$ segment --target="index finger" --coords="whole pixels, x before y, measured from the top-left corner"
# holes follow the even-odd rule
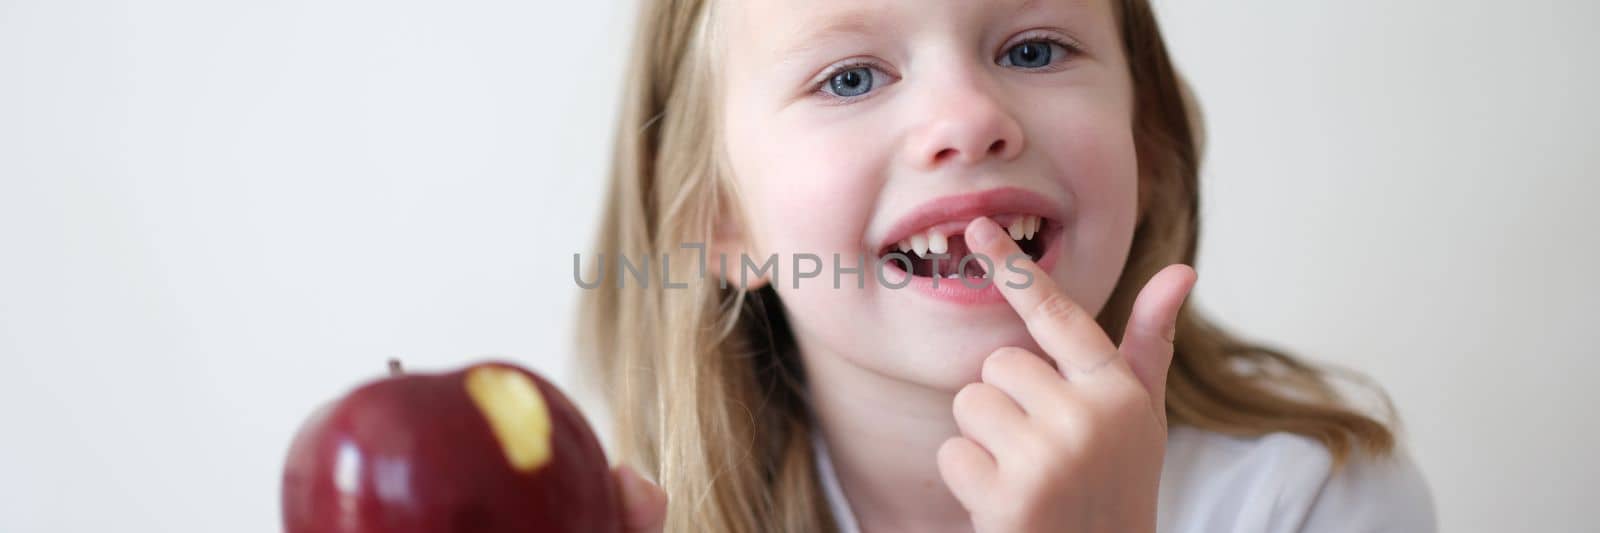
[[[980,217],[967,225],[964,240],[971,251],[987,256],[993,263],[992,281],[1012,307],[1024,321],[1030,333],[1066,376],[1091,373],[1105,365],[1119,359],[1116,346],[1088,311],[1071,299],[1046,272],[1027,256],[997,223],[986,217]]]

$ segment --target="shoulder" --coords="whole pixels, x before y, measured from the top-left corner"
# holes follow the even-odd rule
[[[1432,498],[1422,474],[1402,448],[1383,458],[1357,454],[1336,470],[1330,452],[1318,442],[1296,434],[1278,433],[1248,438],[1230,436],[1180,425],[1170,431],[1161,483],[1159,525],[1163,533],[1218,531],[1277,533],[1335,531],[1383,532],[1429,532],[1435,530]]]

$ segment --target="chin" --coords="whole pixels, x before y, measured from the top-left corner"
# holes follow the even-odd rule
[[[982,366],[990,354],[1004,347],[1017,347],[1037,353],[1043,353],[1018,319],[1013,315],[1003,324],[971,323],[968,327],[947,329],[924,338],[929,340],[910,350],[901,352],[894,360],[901,362],[896,370],[903,374],[906,368],[918,369],[916,375],[902,375],[903,378],[923,386],[953,394],[967,384],[981,381]]]

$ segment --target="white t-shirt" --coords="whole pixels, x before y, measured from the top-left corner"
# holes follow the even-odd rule
[[[1424,532],[1436,531],[1432,498],[1421,473],[1402,449],[1387,458],[1353,457],[1339,471],[1333,471],[1331,454],[1320,443],[1295,434],[1276,433],[1254,438],[1239,438],[1179,425],[1170,431],[1161,480],[1158,507],[1158,531],[1163,533]],[[813,446],[824,493],[842,533],[861,533],[839,484],[825,445],[818,437]]]

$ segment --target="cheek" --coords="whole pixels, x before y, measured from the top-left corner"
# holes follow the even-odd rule
[[[1137,211],[1139,181],[1136,150],[1128,127],[1120,124],[1104,125],[1090,124],[1071,131],[1063,149],[1056,152],[1066,159],[1058,163],[1066,167],[1065,180],[1074,200],[1072,216],[1084,233],[1100,234],[1115,237],[1130,230]]]
[[[825,128],[812,128],[776,121],[742,125],[740,135],[729,142],[729,160],[739,185],[751,224],[751,234],[761,254],[774,253],[782,254],[809,253],[830,258],[832,253],[854,254],[862,249],[862,239],[881,184],[876,158],[859,144],[847,137]]]
[[[1063,238],[1064,253],[1051,274],[1086,308],[1098,312],[1110,295],[1125,265],[1137,219],[1139,178],[1136,152],[1130,125],[1124,115],[1115,112],[1116,106],[1105,106],[1114,112],[1081,109],[1070,119],[1063,118],[1054,123],[1065,124],[1046,139],[1054,139],[1046,151],[1062,171],[1062,186],[1066,188],[1071,198],[1070,226]]]

